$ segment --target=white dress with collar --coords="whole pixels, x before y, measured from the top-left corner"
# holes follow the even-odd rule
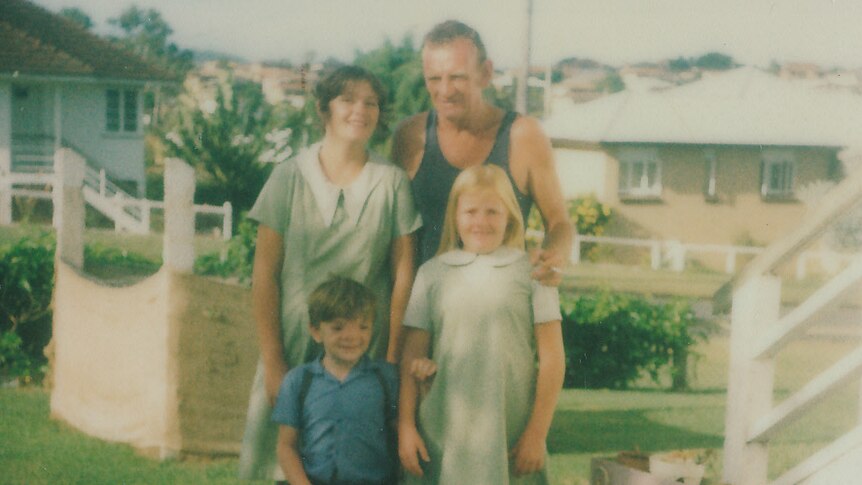
[[[407,483],[426,483],[443,484],[462,483],[496,485],[515,484],[547,484],[547,470],[516,478],[509,467],[508,453],[523,432],[532,411],[537,373],[537,358],[534,325],[561,319],[557,288],[542,287],[530,278],[531,266],[526,252],[503,247],[488,255],[479,255],[458,250],[439,255],[421,266],[416,278],[403,325],[424,329],[431,334],[432,358],[439,368],[432,385],[419,407],[418,426],[431,457],[422,480],[408,474]]]

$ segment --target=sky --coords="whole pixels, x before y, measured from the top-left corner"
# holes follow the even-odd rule
[[[588,58],[616,66],[628,63],[697,56],[713,50],[728,54],[741,63],[766,67],[772,62],[815,62],[824,67],[862,68],[862,2],[855,0],[533,0],[532,65],[546,65],[568,57]],[[397,43],[410,33],[418,41],[435,23],[452,18],[461,20],[478,29],[497,68],[518,66],[524,54],[527,0],[34,0],[53,12],[65,7],[78,7],[92,18],[100,35],[110,31],[107,21],[131,5],[158,10],[174,31],[171,40],[182,48],[220,51],[254,61],[285,59],[295,62],[333,58],[350,62],[357,50],[372,50],[388,38]]]

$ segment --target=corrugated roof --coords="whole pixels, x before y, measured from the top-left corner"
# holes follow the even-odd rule
[[[178,77],[167,70],[141,59],[137,56],[87,31],[71,21],[24,0],[1,0],[0,5],[0,74],[89,77],[93,78],[148,81],[179,81]]]
[[[845,146],[856,143],[862,138],[862,96],[839,90],[828,90],[811,81],[781,79],[755,68],[747,67],[730,71],[679,87],[662,91],[627,90],[581,105],[564,99],[554,104],[552,115],[543,123],[550,138],[592,142],[615,142],[810,146]]]

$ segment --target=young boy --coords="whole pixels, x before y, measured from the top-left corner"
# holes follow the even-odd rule
[[[396,403],[398,376],[394,365],[370,360],[365,354],[371,340],[375,309],[374,295],[368,288],[348,278],[334,277],[317,287],[308,298],[309,330],[312,338],[323,346],[324,354],[319,360],[292,369],[285,377],[280,389],[272,419],[280,425],[277,448],[279,463],[290,485],[338,485],[342,484],[387,485],[395,482],[398,463],[392,431],[397,417]]]

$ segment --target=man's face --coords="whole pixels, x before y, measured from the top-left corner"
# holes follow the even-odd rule
[[[423,69],[426,85],[434,108],[442,118],[455,121],[463,118],[482,102],[482,91],[489,83],[492,69],[490,61],[478,62],[478,49],[469,39],[459,38],[445,44],[425,44],[422,53]]]

